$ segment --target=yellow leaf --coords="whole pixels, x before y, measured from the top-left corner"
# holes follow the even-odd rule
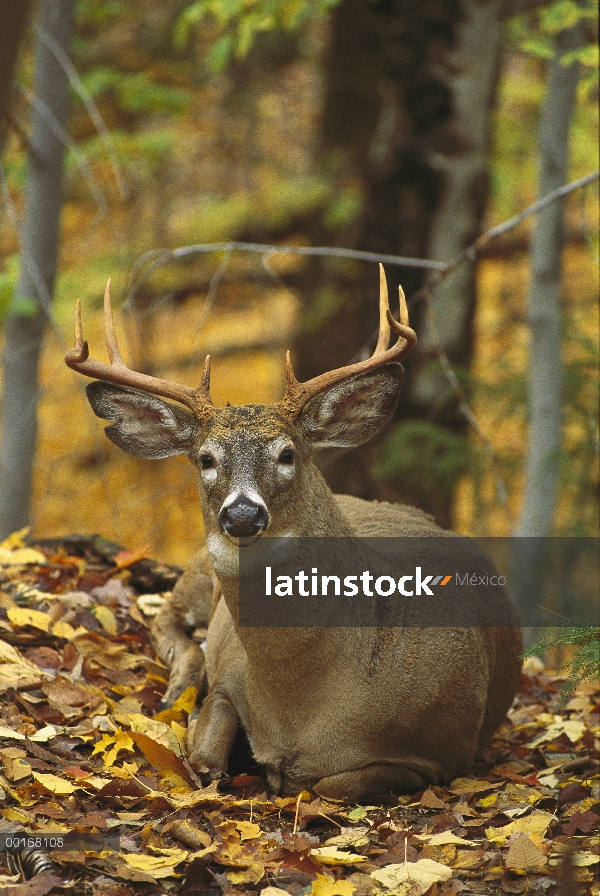
[[[573,865],[580,867],[586,867],[600,862],[600,856],[587,851],[574,852],[571,859]]]
[[[25,608],[17,607],[7,609],[7,615],[10,622],[14,625],[20,627],[31,626],[48,633],[53,620],[48,614],[38,611]]]
[[[540,841],[554,817],[551,813],[540,810],[535,810],[529,816],[518,819],[502,827],[486,829],[486,835],[488,840],[500,846],[505,845],[509,838],[515,833],[524,833],[534,835],[533,840],[537,837]]]
[[[71,641],[76,634],[76,630],[68,623],[58,619],[52,626],[52,633],[58,637]]]
[[[47,563],[46,557],[41,552],[31,548],[23,547],[12,551],[4,549],[0,545],[0,566],[7,567],[35,564],[33,565],[43,565]]]
[[[77,788],[67,781],[54,775],[35,772],[32,773],[33,778],[39,782],[44,788],[54,793],[61,794],[68,794],[73,793]]]
[[[181,849],[172,851],[176,854],[168,856],[151,856],[143,854],[122,854],[122,857],[128,865],[138,870],[148,873],[156,878],[161,878],[175,875],[174,867],[181,862],[185,861],[188,855],[188,851]]]
[[[331,878],[324,875],[317,874],[317,878],[312,884],[311,896],[352,896],[356,888],[350,881],[341,879],[336,881]],[[264,896],[265,892],[263,889],[261,896]]]
[[[334,846],[323,846],[323,847],[312,849],[311,854],[317,861],[323,864],[340,865],[348,865],[357,864],[366,861],[366,857],[341,850]]]
[[[12,551],[18,548],[24,547],[26,541],[24,541],[30,530],[29,525],[19,530],[13,532],[5,539],[0,544],[0,551]]]
[[[29,823],[34,819],[31,815],[19,809],[10,807],[2,810],[2,816],[10,821],[16,821],[24,823]]]
[[[249,865],[248,867],[241,871],[235,871],[227,872],[227,877],[230,882],[234,884],[245,884],[243,883],[256,884],[262,879],[265,870],[263,864],[257,862]]]
[[[242,841],[255,838],[261,836],[261,830],[259,825],[248,821],[239,821],[234,825],[240,834],[240,838]]]
[[[476,846],[478,845],[476,841],[469,840],[458,837],[449,831],[445,831],[434,835],[413,835],[420,840],[426,840],[428,846],[438,846],[452,844],[462,846]]]
[[[411,896],[421,896],[429,890],[433,884],[447,880],[452,876],[452,870],[448,867],[431,859],[421,859],[416,862],[408,862],[400,864],[392,864],[371,873],[371,877],[388,888],[400,893],[405,892]]]
[[[117,621],[115,616],[111,610],[107,607],[102,605],[97,605],[94,610],[94,614],[96,618],[100,623],[103,629],[109,634],[115,636],[118,631]]]
[[[186,712],[187,713],[191,712],[195,707],[197,696],[197,689],[191,685],[181,693],[173,705],[172,709]]]

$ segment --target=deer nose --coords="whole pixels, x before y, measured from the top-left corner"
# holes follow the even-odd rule
[[[234,537],[250,537],[258,535],[266,529],[269,521],[269,516],[265,506],[251,501],[248,497],[240,496],[234,501],[222,507],[218,519],[219,525],[222,531]]]

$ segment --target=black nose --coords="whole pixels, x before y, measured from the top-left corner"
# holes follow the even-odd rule
[[[218,520],[221,530],[234,537],[251,537],[257,535],[266,529],[269,521],[268,513],[265,507],[255,503],[246,497],[240,496],[230,504],[221,509]]]

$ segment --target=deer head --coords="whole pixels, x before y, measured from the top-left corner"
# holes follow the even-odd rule
[[[99,379],[87,387],[88,398],[96,415],[111,422],[105,433],[115,444],[137,457],[153,459],[186,454],[199,470],[204,521],[212,555],[232,543],[242,548],[267,531],[271,535],[346,534],[346,528],[334,509],[323,507],[325,485],[310,459],[315,450],[324,447],[353,447],[367,442],[385,426],[396,408],[403,370],[398,362],[416,345],[416,333],[409,327],[406,301],[400,287],[400,322],[390,314],[384,270],[380,265],[380,320],[378,341],[372,357],[299,383],[294,375],[288,351],[286,359],[286,392],[280,401],[270,406],[215,407],[210,396],[210,355],[206,358],[200,385],[194,389],[130,370],[123,362],[115,335],[108,282],[104,303],[106,342],[110,364],[91,359],[82,331],[80,302],[76,310],[75,347],[66,354],[66,364],[79,373]],[[393,347],[388,347],[392,329],[399,336]],[[173,399],[184,407],[165,402],[154,396]]]

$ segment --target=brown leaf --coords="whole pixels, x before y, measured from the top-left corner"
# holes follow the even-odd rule
[[[46,871],[34,876],[31,880],[4,888],[0,891],[1,895],[8,894],[11,896],[44,896],[51,890],[55,888],[69,888],[73,886],[74,882],[66,882],[52,872]]]
[[[431,788],[428,788],[422,795],[419,805],[423,807],[435,809],[445,809],[446,805],[443,800],[438,798]]]
[[[130,736],[143,753],[149,763],[164,777],[173,782],[196,789],[196,783],[182,759],[171,750],[146,735],[132,730]]]
[[[547,861],[546,856],[542,850],[535,844],[527,834],[523,833],[517,833],[511,838],[508,851],[505,857],[505,865],[513,870],[536,873],[542,871],[546,865]]]
[[[600,819],[596,813],[589,811],[582,813],[578,811],[572,817],[569,823],[562,826],[562,833],[572,836],[578,831],[582,833],[587,833],[593,830],[598,830]]]

